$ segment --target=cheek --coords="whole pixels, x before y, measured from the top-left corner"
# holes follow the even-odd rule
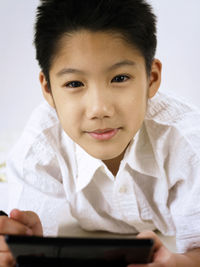
[[[62,127],[66,133],[72,137],[78,134],[78,132],[81,127],[82,118],[83,110],[82,106],[79,100],[73,96],[71,96],[66,93],[62,91],[57,90],[57,93],[55,89],[53,92],[53,96],[56,110],[58,117]]]
[[[136,115],[143,114],[145,112],[147,104],[147,99],[146,94],[143,94],[137,93],[133,95],[129,95],[129,97],[127,97],[123,103],[123,107],[130,116],[134,116],[134,114],[138,114]]]
[[[73,138],[77,135],[81,126],[81,122],[82,120],[81,116],[81,112],[77,105],[72,105],[72,103],[68,102],[65,103],[69,103],[71,104],[66,104],[61,106],[57,109],[57,113],[62,127],[67,134]]]
[[[147,105],[147,101],[146,94],[145,96],[139,97],[134,97],[127,99],[126,103],[124,103],[124,113],[127,126],[128,125],[130,125],[131,131],[133,131],[138,130],[141,126],[145,116],[146,112]]]

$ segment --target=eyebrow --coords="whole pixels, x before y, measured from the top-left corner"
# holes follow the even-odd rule
[[[77,69],[69,68],[65,68],[61,69],[57,74],[56,72],[56,76],[61,76],[67,74],[71,74],[75,73],[80,74],[85,74],[85,72]]]
[[[121,67],[126,66],[135,66],[136,64],[136,62],[129,60],[125,60],[118,62],[113,65],[107,69],[109,71],[114,70]]]
[[[118,62],[109,67],[108,67],[106,71],[110,71],[114,70],[123,66],[134,66],[137,64],[133,61],[129,60],[125,60]],[[61,69],[57,74],[56,72],[56,76],[62,76],[66,74],[74,74],[72,73],[79,74],[85,74],[85,72],[81,70],[72,68],[65,68]]]

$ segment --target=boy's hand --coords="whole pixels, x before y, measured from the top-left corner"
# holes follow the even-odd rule
[[[4,234],[26,235],[39,235],[41,236],[43,234],[42,227],[39,217],[34,212],[28,211],[22,211],[15,209],[13,210],[12,210],[10,214],[10,219],[6,216],[0,216],[0,267],[6,267],[15,266],[15,261],[7,245],[4,240]]]
[[[153,259],[152,263],[148,264],[131,264],[127,266],[129,267],[199,267],[200,265],[200,248],[193,249],[183,254],[173,253],[168,250],[163,244],[156,234],[150,231],[144,231],[138,235],[138,238],[150,238],[154,239],[155,243],[154,248]]]
[[[129,267],[175,267],[176,265],[176,258],[175,260],[176,255],[168,250],[163,244],[156,234],[154,232],[150,231],[145,231],[136,236],[139,238],[150,238],[154,239],[155,242],[152,263],[148,264],[131,264],[127,266]]]

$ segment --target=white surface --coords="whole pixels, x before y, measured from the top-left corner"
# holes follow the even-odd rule
[[[7,211],[8,203],[8,184],[5,182],[0,182],[0,210]]]
[[[32,1],[22,0],[18,1],[14,0],[0,0],[0,32],[1,36],[0,47],[0,94],[0,131],[11,130],[21,130],[26,122],[33,108],[38,105],[42,97],[38,77],[39,68],[35,59],[35,51],[32,44],[33,40],[33,24],[35,16],[35,10],[40,0],[30,0]],[[169,0],[165,1],[161,0],[148,0],[152,4],[158,17],[158,45],[157,56],[163,63],[163,81],[161,86],[161,90],[169,90],[187,99],[200,107],[199,65],[200,59],[199,46],[200,48],[200,22],[199,18],[200,4],[200,0]]]
[[[5,162],[7,158],[9,152],[13,145],[16,141],[18,138],[20,133],[16,131],[14,132],[10,131],[6,131],[2,132],[0,130],[0,210],[5,210],[7,209],[8,201],[8,186],[7,182],[3,182],[1,181],[6,179],[6,172],[5,168],[6,166]]]

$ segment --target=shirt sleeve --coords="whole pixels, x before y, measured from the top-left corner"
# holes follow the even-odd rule
[[[172,188],[171,186],[169,197],[169,205],[175,226],[176,230],[176,243],[178,252],[182,253],[194,248],[200,247],[200,151],[200,131],[196,125],[193,129],[182,128],[182,133],[185,132],[185,134],[175,134],[170,142],[172,144],[173,142],[173,147],[169,147],[171,153],[166,162],[168,166],[168,176],[170,177]]]
[[[55,150],[46,142],[37,139],[30,148],[25,153],[24,151],[23,142],[21,141],[10,155],[7,164],[7,174],[9,185],[9,204],[8,213],[12,208],[17,208],[23,210],[32,210],[38,214],[42,222],[44,235],[52,236],[57,235],[59,226],[62,221],[62,214],[67,213],[68,205],[66,195],[63,186],[61,173]]]

